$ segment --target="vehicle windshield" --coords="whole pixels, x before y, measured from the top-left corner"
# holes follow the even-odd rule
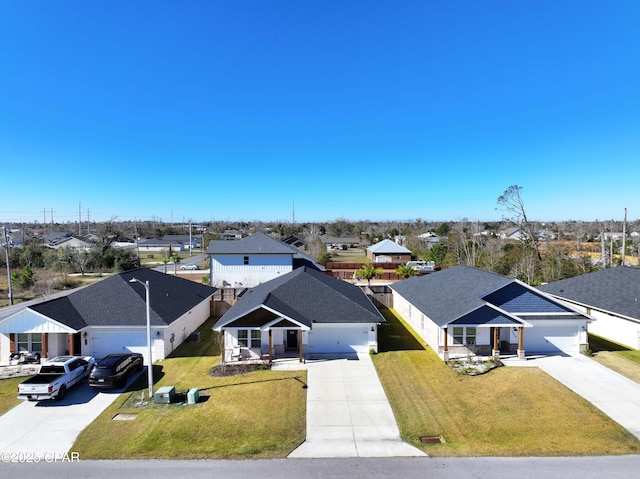
[[[112,357],[107,357],[103,359],[98,363],[96,367],[99,369],[111,369],[116,366],[118,362],[122,359],[122,356],[114,356]]]
[[[64,374],[65,372],[64,368],[65,367],[61,366],[46,365],[41,367],[40,373],[43,374]]]

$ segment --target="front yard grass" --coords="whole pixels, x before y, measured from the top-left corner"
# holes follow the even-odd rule
[[[142,375],[135,384],[80,434],[72,449],[87,459],[179,458],[186,459],[221,458],[283,458],[304,441],[306,409],[306,372],[259,370],[234,376],[212,377],[208,371],[219,362],[219,350],[213,334],[210,329],[215,320],[209,320],[200,328],[201,342],[185,342],[168,359],[156,363],[154,368],[155,388],[171,385],[179,392],[196,387],[200,389],[200,401],[194,405],[160,404],[136,405],[143,391],[146,395],[146,374]],[[136,415],[134,420],[113,420],[118,415]]]
[[[523,367],[501,367],[481,376],[468,376],[455,373],[429,347],[423,347],[419,339],[392,310],[383,310],[387,323],[380,326],[379,335],[380,353],[373,355],[373,360],[396,417],[403,439],[432,456],[564,456],[630,454],[640,454],[640,441],[589,403],[537,368]],[[445,442],[439,444],[422,444],[420,436],[441,436]]]
[[[640,350],[634,350],[594,335],[590,334],[589,339],[590,348],[593,352],[593,356],[594,360],[636,382],[640,383]]]
[[[17,388],[19,384],[29,378],[31,376],[24,376],[20,377],[15,377],[0,380],[0,415],[1,415],[21,403],[23,400],[17,398]]]

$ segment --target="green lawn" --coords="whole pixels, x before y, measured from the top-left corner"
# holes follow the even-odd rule
[[[593,352],[593,357],[596,361],[636,382],[640,383],[640,351],[631,349],[597,336],[589,334],[589,341],[590,348]]]
[[[640,454],[640,442],[584,399],[578,396],[537,368],[500,367],[482,376],[466,376],[455,373],[429,348],[423,348],[417,338],[390,309],[383,312],[388,322],[380,326],[380,352],[373,359],[405,440],[433,456],[554,456],[575,455]],[[420,436],[441,436],[445,442],[441,444],[422,444]]]
[[[303,441],[305,436],[306,398],[306,371],[273,371],[263,370],[227,377],[212,377],[208,370],[219,362],[219,352],[215,343],[210,320],[200,328],[201,339],[200,343],[185,343],[169,358],[154,365],[154,375],[160,378],[155,387],[174,385],[177,391],[186,391],[194,386],[200,388],[201,402],[194,405],[159,405],[135,406],[146,386],[146,376],[140,378],[128,393],[124,394],[80,434],[72,449],[87,459],[172,458],[283,458]],[[137,418],[127,421],[112,420],[117,414],[133,414]]]
[[[17,388],[19,384],[31,376],[24,376],[22,377],[16,377],[0,380],[0,415],[11,409],[23,401],[23,400],[17,398]]]

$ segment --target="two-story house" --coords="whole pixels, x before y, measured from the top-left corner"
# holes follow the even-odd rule
[[[210,271],[211,285],[217,287],[243,287],[250,288],[290,272],[299,267],[306,266],[319,270],[325,270],[322,266],[315,263],[312,257],[301,252],[293,246],[277,240],[263,233],[259,232],[242,239],[233,241],[221,240],[210,241],[207,251],[210,258]]]

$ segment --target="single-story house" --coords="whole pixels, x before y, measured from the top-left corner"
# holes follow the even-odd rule
[[[264,358],[297,357],[301,361],[310,355],[377,351],[377,325],[386,321],[364,292],[358,287],[308,267],[302,267],[257,286],[246,291],[230,309],[218,320],[213,329],[221,334],[222,361],[245,360]]]
[[[457,266],[424,276],[406,279],[390,285],[392,291],[394,308],[424,340],[427,344],[446,360],[450,357],[473,354],[498,356],[500,352],[516,354],[523,359],[526,353],[560,353],[573,354],[581,352],[587,347],[587,325],[593,318],[516,279],[466,266]]]
[[[44,358],[67,354],[87,355],[102,358],[108,354],[126,351],[142,353],[147,359],[147,321],[146,282],[148,282],[152,351],[153,361],[163,359],[194,332],[210,315],[212,298],[215,288],[143,267],[107,278],[89,286],[74,291],[65,296],[28,306],[0,321],[0,362],[8,362],[11,354],[15,352],[28,352],[39,355]]]
[[[388,239],[383,240],[366,248],[366,256],[374,263],[403,263],[411,260],[411,251],[408,249]]]
[[[91,241],[90,241],[85,237],[65,236],[67,237],[61,237],[49,243],[48,246],[53,249],[70,248],[77,251],[87,251],[96,245]]]
[[[215,240],[210,242],[207,251],[210,257],[210,280],[212,286],[221,287],[251,287],[288,273],[299,267],[305,266],[324,271],[324,267],[316,263],[312,257],[300,251],[294,246],[275,239],[261,232],[257,233],[238,240]]]
[[[623,345],[635,349],[640,349],[640,268],[620,266],[557,281],[539,286],[540,290],[551,295],[558,300],[596,319],[589,327],[589,332]]]

